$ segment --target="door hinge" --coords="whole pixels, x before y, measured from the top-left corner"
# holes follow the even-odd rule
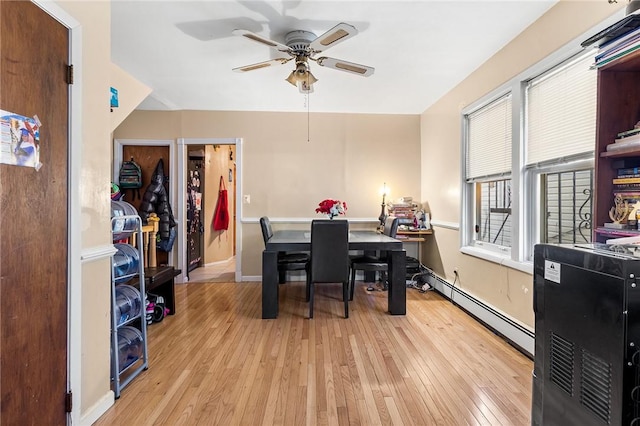
[[[70,85],[74,83],[74,76],[73,69],[73,65],[68,65],[67,70],[67,84],[71,84]]]
[[[71,413],[72,411],[72,392],[70,391],[66,393],[65,400],[65,408],[67,413]]]

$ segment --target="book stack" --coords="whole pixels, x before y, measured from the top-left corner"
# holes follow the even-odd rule
[[[416,209],[418,208],[417,204],[410,202],[399,202],[397,203],[393,203],[388,205],[389,210],[389,214],[394,216],[398,218],[398,222],[399,226],[405,226],[410,227],[414,226],[415,216]]]
[[[629,148],[640,148],[640,128],[634,128],[617,134],[617,136],[613,143],[607,145],[606,150],[609,152],[614,152],[622,150]]]
[[[619,26],[609,33],[610,38],[608,37],[601,39],[602,43],[599,46],[599,51],[595,58],[594,68],[598,68],[640,49],[640,16],[636,14],[628,16],[615,25]]]
[[[631,168],[622,168],[617,170],[617,177],[613,179],[613,196],[621,195],[622,199],[629,202],[630,205],[640,201],[640,167],[633,167]]]

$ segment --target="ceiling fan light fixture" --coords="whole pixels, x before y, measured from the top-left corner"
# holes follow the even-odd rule
[[[296,64],[296,69],[293,71],[291,73],[286,80],[291,84],[298,87],[302,93],[308,93],[310,89],[312,92],[312,84],[318,81],[311,73],[307,61],[307,57],[301,55],[297,57]]]
[[[304,81],[310,83],[308,84],[312,84],[318,81],[318,79],[313,76],[313,75],[309,70],[306,77],[304,80]]]
[[[299,90],[300,93],[306,94],[313,93],[314,89],[313,90],[313,85],[311,82],[303,81],[298,81],[297,86]]]
[[[303,72],[299,72],[297,67],[297,70],[292,71],[286,80],[291,84],[298,87],[300,83],[304,83],[306,85],[311,85],[319,80],[307,69]]]
[[[290,73],[290,74],[285,80],[291,84],[295,86],[297,86],[297,78],[295,70]]]
[[[234,35],[241,36],[287,54],[289,58],[278,58],[260,63],[234,68],[233,71],[244,72],[263,68],[274,65],[280,65],[295,59],[295,68],[285,80],[298,88],[301,93],[305,94],[313,92],[313,84],[319,80],[310,72],[309,60],[315,61],[318,65],[366,77],[373,75],[375,68],[368,66],[328,57],[315,58],[315,55],[358,34],[358,30],[352,25],[343,22],[338,24],[317,38],[313,32],[302,30],[293,30],[285,34],[285,45],[246,30],[236,29],[232,31]]]

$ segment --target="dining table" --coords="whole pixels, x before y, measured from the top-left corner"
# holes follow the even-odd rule
[[[406,315],[406,257],[402,241],[374,231],[356,230],[349,232],[349,251],[361,250],[367,253],[378,251],[386,251],[389,265],[388,270],[388,284],[387,304],[388,312],[392,315]],[[279,290],[277,261],[279,252],[292,251],[302,251],[311,252],[311,232],[303,230],[280,230],[274,232],[273,236],[266,242],[262,258],[262,319],[277,319],[279,308]]]

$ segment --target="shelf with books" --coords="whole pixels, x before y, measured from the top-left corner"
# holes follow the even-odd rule
[[[616,153],[621,152],[626,154],[640,150],[640,122],[635,124],[633,128],[618,133],[613,142],[606,145],[606,153]]]
[[[614,203],[615,195],[620,194],[623,199],[634,205],[640,192],[640,185],[632,183],[614,183],[614,179],[631,179],[630,175],[640,173],[621,173],[620,169],[640,168],[640,141],[635,140],[640,133],[635,128],[640,119],[640,50],[633,49],[638,38],[621,50],[613,50],[617,44],[621,46],[626,41],[632,41],[630,35],[627,39],[614,40],[606,45],[600,44],[601,50],[598,54],[596,70],[598,76],[596,124],[596,137],[594,175],[594,187],[592,203],[593,215],[593,239],[600,241],[618,236],[635,236],[640,232],[633,229],[618,229],[604,228],[605,223],[613,222],[609,215]],[[625,52],[623,56],[616,55]]]
[[[640,157],[640,145],[635,145],[626,147],[610,151],[604,151],[600,153],[600,157],[616,158],[617,157],[633,157],[637,156]]]
[[[629,14],[627,17],[605,30],[609,33],[598,39],[599,35],[594,36],[582,43],[583,47],[593,43],[597,43],[599,50],[594,59],[594,68],[601,68],[620,63],[627,57],[640,49],[640,15],[636,14]],[[613,26],[617,27],[612,30]]]

